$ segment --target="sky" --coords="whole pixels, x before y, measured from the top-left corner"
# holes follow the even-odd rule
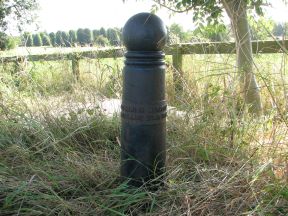
[[[154,4],[152,0],[127,0],[124,4],[122,0],[39,0],[41,8],[39,12],[39,24],[42,29],[48,31],[67,30],[81,28],[85,28],[98,29],[102,27],[108,28],[109,27],[123,27],[126,21],[132,16],[137,13],[144,12],[150,12],[153,4]],[[177,15],[170,19],[169,18],[169,14],[167,10],[161,10],[156,14],[163,19],[166,25],[174,22],[179,23],[183,23],[183,26],[187,29],[192,28],[192,17],[185,15]],[[189,22],[185,20],[189,18]]]
[[[59,30],[67,31],[71,29],[86,28],[94,29],[114,27],[123,27],[126,21],[135,14],[141,12],[150,12],[153,4],[154,4],[152,0],[126,0],[124,4],[122,0],[39,0],[40,4],[40,9],[38,13],[39,31],[55,32]],[[162,9],[156,13],[164,22],[168,26],[174,23],[181,24],[184,28],[186,30],[195,28],[192,21],[192,17],[191,13],[187,14],[186,13],[173,15],[166,9]],[[281,0],[270,0],[274,5],[267,10],[266,16],[271,18],[277,22],[288,22],[288,5],[284,5]]]

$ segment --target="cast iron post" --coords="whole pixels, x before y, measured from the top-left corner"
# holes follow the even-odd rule
[[[148,13],[139,13],[130,18],[125,25],[123,29],[123,40],[127,50],[125,54],[126,59],[123,74],[123,92],[121,110],[122,125],[121,132],[121,176],[128,180],[128,184],[137,187],[147,184],[151,187],[161,183],[165,167],[166,135],[166,115],[167,105],[165,99],[165,70],[164,53],[161,51],[165,44],[167,37],[167,31],[164,24],[160,18],[155,15]]]

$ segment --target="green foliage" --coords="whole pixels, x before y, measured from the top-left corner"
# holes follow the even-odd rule
[[[171,1],[161,0],[156,0],[157,3],[175,12],[184,12],[193,11],[193,22],[200,24],[206,23],[215,26],[221,22],[224,10],[225,10],[231,21],[237,48],[241,52],[237,52],[238,73],[246,72],[242,75],[246,78],[241,80],[251,84],[247,85],[243,83],[241,92],[250,92],[246,94],[242,94],[248,106],[250,106],[250,112],[259,116],[262,114],[262,108],[260,92],[258,88],[257,82],[253,73],[253,61],[249,30],[247,19],[247,12],[248,8],[253,8],[256,12],[258,14],[262,15],[262,3],[267,1],[265,0],[246,0],[242,1],[232,0],[209,0],[211,1],[203,0],[175,0]],[[243,38],[247,37],[247,39]]]
[[[109,45],[109,40],[105,37],[102,35],[101,35],[97,37],[95,41],[95,43],[96,45],[104,47],[105,46]]]
[[[33,37],[33,42],[34,46],[38,46],[39,47],[43,45],[42,42],[42,40],[40,34],[34,34]]]
[[[11,37],[6,34],[7,33],[1,32],[0,33],[0,50],[7,50],[15,48],[17,46],[17,42],[16,38]]]
[[[285,35],[286,37],[288,34],[288,23],[278,23],[274,25],[273,30],[273,35],[276,36],[280,37]]]
[[[22,37],[22,44],[23,46],[32,47],[34,45],[33,42],[33,37],[31,33],[25,32]]]
[[[183,42],[185,38],[185,33],[182,26],[178,24],[174,23],[168,28],[169,35],[170,34],[172,34],[175,38],[175,35],[178,39],[179,37],[179,42]]]
[[[55,37],[55,45],[58,46],[64,46],[65,45],[63,40],[62,37],[62,31],[57,31]]]
[[[66,47],[71,47],[71,44],[69,40],[69,34],[67,32],[63,31],[61,32],[61,36],[63,43],[63,45]]]
[[[78,42],[82,45],[85,45],[86,39],[85,41],[85,36],[84,29],[80,28],[77,30],[77,38]]]
[[[79,43],[83,46],[89,44],[93,43],[92,42],[92,33],[90,29],[87,28],[83,29],[81,28],[77,30],[77,38]]]
[[[99,31],[101,36],[102,35],[105,37],[107,37],[107,34],[105,28],[101,27]]]
[[[120,30],[116,28],[109,28],[107,31],[103,28],[99,29],[95,29],[92,31],[88,28],[83,29],[79,28],[77,31],[73,30],[71,30],[67,33],[63,31],[59,31],[55,33],[51,32],[49,35],[50,40],[50,44],[54,46],[62,46],[69,47],[77,45],[75,44],[80,44],[81,46],[85,46],[89,45],[90,46],[94,44],[98,44],[100,46],[106,46],[110,44],[111,45],[116,46],[120,44],[121,42],[121,38],[120,40],[121,35]],[[45,34],[42,35],[42,39],[44,35]],[[99,36],[103,36],[101,37],[99,39]]]
[[[50,37],[46,34],[48,33],[44,33],[40,34],[41,36],[43,46],[51,46]]]
[[[177,34],[176,36],[174,33],[170,32],[168,32],[168,36],[167,43],[169,45],[173,44],[177,44],[180,43],[180,39]]]
[[[168,42],[171,43],[183,43],[190,42],[192,37],[192,32],[190,31],[184,31],[183,27],[179,24],[174,23],[169,27],[167,27],[168,35]]]
[[[119,45],[120,43],[120,39],[119,34],[117,30],[113,28],[108,28],[107,31],[107,38],[109,41],[110,45],[115,46]]]
[[[224,24],[216,24],[214,25],[209,25],[203,26],[203,25],[194,30],[193,34],[197,37],[203,39],[203,38],[207,39],[212,42],[229,41],[230,37],[229,36],[229,32],[227,28]]]
[[[201,0],[194,1],[190,0],[179,0],[169,1],[161,0],[157,0],[158,3],[173,10],[175,12],[183,12],[193,10],[193,21],[196,22],[205,23],[206,21],[211,24],[215,24],[218,23],[221,18],[222,14],[222,8],[219,4],[219,0],[209,0],[211,1]]]
[[[56,36],[54,32],[50,32],[52,33],[49,33],[49,36],[51,44],[53,47],[56,45]]]
[[[76,31],[72,30],[70,30],[69,33],[69,40],[70,44],[74,46],[77,42],[77,36]]]
[[[95,42],[97,37],[101,35],[100,30],[96,29],[95,28],[92,32],[93,36],[93,42]]]
[[[193,21],[196,22],[201,23],[199,24],[207,23],[211,25],[217,24],[222,21],[223,16],[223,12],[222,1],[220,0],[179,0],[168,1],[164,0],[156,0],[156,1],[159,5],[163,5],[168,8],[175,12],[182,12],[193,11]],[[248,7],[254,10],[258,15],[262,15],[263,13],[262,9],[263,3],[264,3],[268,2],[265,0],[245,0],[245,3],[246,1]],[[238,1],[234,0],[235,4],[235,7],[237,7]],[[158,8],[156,4],[153,8]],[[227,0],[230,1],[232,0]]]
[[[1,0],[0,3],[0,28],[2,31],[8,29],[11,22],[8,20],[12,20],[16,21],[18,29],[21,31],[25,25],[26,24],[31,24],[34,20],[34,16],[32,13],[32,11],[37,9],[38,7],[37,0]]]
[[[30,47],[34,46],[33,39],[32,35],[30,34],[29,36],[28,34],[27,43],[26,45],[29,47]]]
[[[84,38],[83,39],[85,44],[91,44],[92,42],[92,33],[90,29],[89,28],[85,28],[83,31],[84,35],[83,33]]]
[[[256,20],[252,17],[249,16],[248,19],[249,24],[250,28],[251,36],[252,40],[266,40],[270,38],[268,37],[271,37],[273,30],[273,28],[275,24],[273,20],[265,18],[266,17],[259,17],[258,20]]]

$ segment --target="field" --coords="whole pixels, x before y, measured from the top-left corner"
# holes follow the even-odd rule
[[[125,182],[119,181],[120,149],[120,119],[118,113],[107,116],[100,106],[101,101],[121,98],[123,59],[85,59],[80,62],[81,74],[80,81],[76,83],[72,75],[71,61],[44,62],[29,62],[24,64],[20,72],[12,63],[0,64],[0,215],[288,215],[288,141],[287,112],[288,106],[287,77],[287,54],[279,54],[255,55],[255,73],[260,86],[264,112],[262,117],[251,116],[244,107],[239,91],[239,79],[235,66],[235,55],[222,55],[184,55],[184,72],[181,78],[182,92],[175,91],[173,80],[173,70],[171,56],[167,56],[166,93],[168,104],[186,115],[169,114],[167,121],[167,169],[164,187],[160,190],[154,192],[148,191],[145,187],[136,189],[128,188]],[[13,55],[15,51],[1,55]]]

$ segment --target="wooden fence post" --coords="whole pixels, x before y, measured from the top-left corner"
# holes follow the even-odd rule
[[[173,77],[175,92],[178,93],[182,92],[183,90],[182,80],[183,76],[182,64],[183,62],[183,56],[181,52],[181,46],[177,45],[173,50],[172,54],[173,70]]]
[[[72,57],[72,70],[73,76],[76,82],[78,82],[80,79],[80,58],[78,56],[74,55]]]

